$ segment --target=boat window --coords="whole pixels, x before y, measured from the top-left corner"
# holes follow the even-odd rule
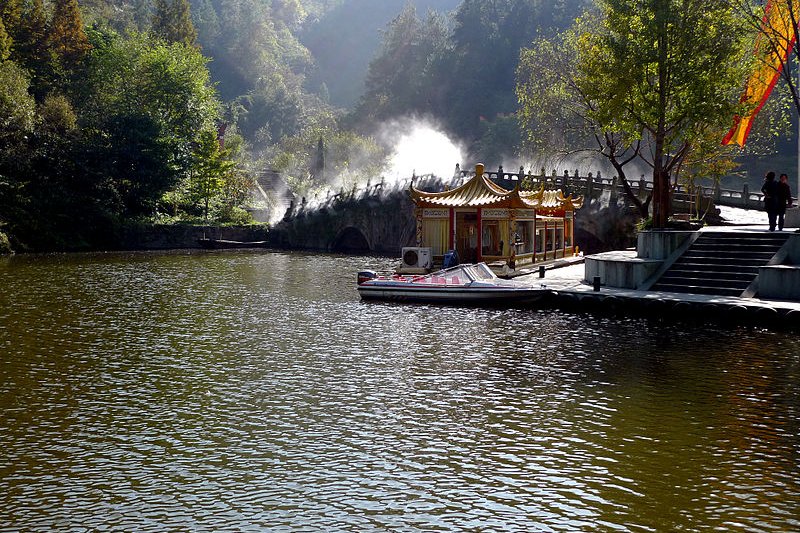
[[[486,280],[495,278],[494,274],[488,266],[484,263],[480,263],[473,265],[464,267],[464,271],[474,280]]]
[[[462,269],[455,269],[455,270],[447,272],[442,273],[441,277],[444,283],[448,284],[457,285],[462,285],[470,281],[469,278],[465,276]]]

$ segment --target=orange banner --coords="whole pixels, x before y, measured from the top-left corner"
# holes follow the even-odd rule
[[[800,15],[800,0],[776,0],[767,3],[761,31],[756,40],[755,55],[759,57],[755,70],[748,79],[741,100],[750,110],[748,115],[734,117],[734,124],[721,143],[725,145],[735,143],[743,147],[749,134],[754,119],[765,103],[778,80],[783,66],[791,52],[796,39],[796,29],[792,22],[792,12],[795,19]]]

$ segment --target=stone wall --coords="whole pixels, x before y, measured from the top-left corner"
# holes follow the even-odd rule
[[[311,210],[302,205],[288,213],[282,222],[275,225],[270,233],[270,243],[276,247],[317,250],[332,252],[372,252],[382,254],[397,254],[403,246],[413,246],[416,238],[416,224],[414,216],[414,207],[406,190],[400,190],[381,196],[358,199],[348,199],[328,204],[319,209]],[[360,233],[361,239],[355,236]]]
[[[205,238],[252,242],[253,241],[264,241],[268,239],[269,230],[267,225],[255,225],[216,227],[181,225],[131,225],[122,230],[119,241],[119,249],[132,250],[200,248],[199,239]]]

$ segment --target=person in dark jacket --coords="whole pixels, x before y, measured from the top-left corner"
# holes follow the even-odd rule
[[[784,220],[786,208],[792,206],[792,201],[791,190],[788,181],[788,175],[784,173],[780,175],[778,186],[778,200],[777,223],[779,231],[784,229]]]
[[[764,206],[768,216],[769,226],[769,231],[773,231],[775,230],[778,213],[779,194],[778,183],[775,179],[775,173],[772,171],[768,171],[766,175],[761,190],[764,195]]]

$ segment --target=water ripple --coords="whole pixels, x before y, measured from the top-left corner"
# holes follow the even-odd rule
[[[490,531],[786,531],[799,529],[800,483],[796,474],[800,452],[800,341],[784,334],[754,330],[723,330],[630,319],[622,320],[541,310],[466,309],[359,302],[353,286],[356,270],[392,264],[389,260],[265,252],[234,253],[115,254],[17,257],[0,263],[0,354],[0,444],[5,452],[0,458],[0,532],[13,531]]]

